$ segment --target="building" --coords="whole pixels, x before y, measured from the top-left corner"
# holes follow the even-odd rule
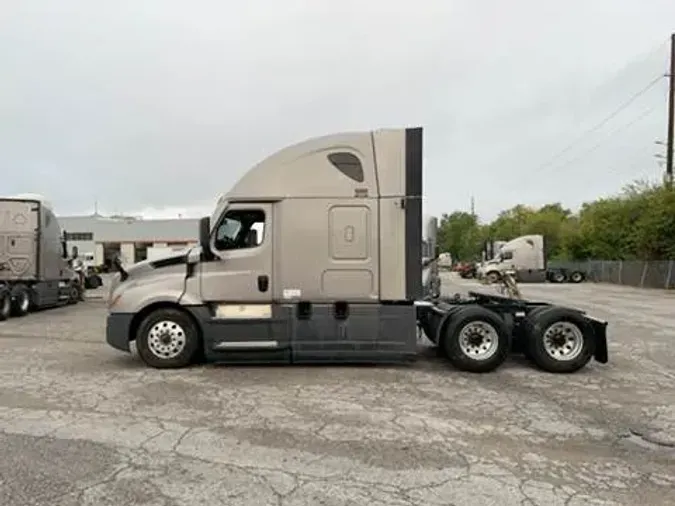
[[[67,216],[58,218],[62,229],[65,233],[69,252],[76,245],[80,254],[94,253],[95,265],[110,265],[113,258],[118,255],[128,264],[144,260],[148,257],[148,248],[167,248],[181,249],[198,243],[198,219],[143,219],[138,217],[120,216],[107,217],[95,214],[88,216]]]

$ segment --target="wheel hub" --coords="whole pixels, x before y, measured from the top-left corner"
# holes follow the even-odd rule
[[[544,333],[544,348],[547,354],[557,360],[567,361],[572,360],[578,357],[582,351],[584,344],[584,336],[580,329],[574,324],[570,322],[557,322],[550,326]]]
[[[179,355],[185,347],[186,343],[186,337],[184,329],[178,323],[166,320],[168,321],[161,321],[152,326],[148,334],[148,347],[151,353],[162,359],[172,359]]]
[[[499,339],[496,330],[490,325],[484,322],[473,322],[466,325],[460,332],[460,337],[459,342],[462,352],[471,357],[478,360],[486,360],[493,356],[497,350],[499,343]]]

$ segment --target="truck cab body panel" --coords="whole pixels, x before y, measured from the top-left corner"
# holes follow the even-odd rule
[[[186,258],[184,292],[176,300],[198,320],[207,359],[224,362],[249,361],[331,362],[344,360],[373,362],[406,360],[415,354],[417,341],[415,301],[422,296],[422,130],[417,128],[339,134],[311,139],[279,151],[250,169],[219,202],[211,218],[209,253],[192,266]],[[131,288],[126,295],[123,282],[114,291],[124,303],[112,311],[139,311],[147,296],[146,288]],[[264,222],[258,233],[259,244],[246,244],[252,221]]]

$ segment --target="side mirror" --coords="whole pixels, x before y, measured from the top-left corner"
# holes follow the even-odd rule
[[[202,217],[199,222],[199,243],[202,249],[203,257],[204,255],[205,260],[211,260],[215,257],[210,247],[210,217]]]

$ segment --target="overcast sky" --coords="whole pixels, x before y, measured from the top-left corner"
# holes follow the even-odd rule
[[[150,217],[205,214],[218,194],[226,191],[247,168],[274,150],[307,137],[337,131],[411,125],[425,126],[426,208],[433,214],[468,208],[473,194],[479,215],[488,220],[505,208],[520,203],[536,205],[558,200],[569,206],[615,192],[636,177],[658,177],[654,140],[665,137],[667,81],[663,79],[602,128],[549,165],[541,167],[666,69],[669,34],[675,30],[675,3],[671,0],[438,0],[249,0],[245,2],[153,0],[25,0],[3,3],[0,14],[0,193],[37,192],[48,196],[60,214],[91,213],[97,200],[101,212],[143,213]]]

